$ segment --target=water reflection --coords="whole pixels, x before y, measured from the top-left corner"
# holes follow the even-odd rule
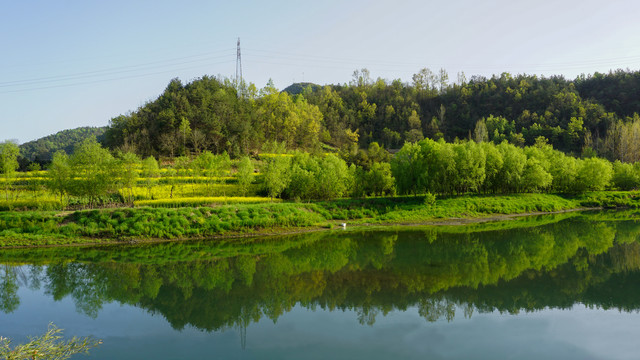
[[[78,312],[95,318],[104,304],[112,302],[132,305],[163,316],[177,330],[189,325],[207,331],[234,328],[241,330],[265,317],[275,321],[298,304],[311,309],[354,310],[361,324],[373,325],[379,317],[393,311],[416,307],[425,321],[452,320],[457,316],[471,317],[476,313],[497,311],[511,313],[549,308],[570,309],[576,302],[599,308],[632,311],[640,310],[640,223],[634,220],[636,213],[567,214],[471,227],[433,228],[355,232],[319,233],[270,239],[182,243],[104,248],[73,248],[2,251],[0,273],[0,312],[11,313],[19,307],[18,287],[41,289],[54,300],[72,297]]]

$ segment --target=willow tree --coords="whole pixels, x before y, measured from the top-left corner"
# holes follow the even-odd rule
[[[416,143],[406,142],[402,148],[390,161],[391,171],[396,180],[397,193],[404,194],[412,193],[414,196],[425,191],[427,185],[425,182],[426,170],[423,156],[421,150],[421,146]]]
[[[268,161],[261,172],[264,174],[264,185],[267,192],[271,199],[280,195],[290,183],[289,166],[292,158],[285,156],[276,156]]]
[[[236,170],[235,177],[239,186],[241,190],[241,194],[245,197],[253,180],[254,165],[252,161],[248,156],[244,156],[239,160]]]

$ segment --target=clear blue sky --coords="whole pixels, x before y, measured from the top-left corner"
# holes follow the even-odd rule
[[[618,68],[640,70],[640,23],[636,18],[640,11],[640,3],[633,1],[552,1],[474,0],[356,1],[334,0],[312,1],[167,1],[29,0],[25,1],[1,1],[0,7],[0,140],[15,139],[22,143],[66,129],[84,126],[104,126],[114,117],[134,110],[161,94],[170,79],[178,77],[185,83],[206,74],[231,77],[235,74],[236,40],[241,37],[243,77],[260,88],[271,78],[279,89],[303,80],[320,84],[348,83],[355,69],[368,68],[373,77],[410,82],[412,75],[425,66],[434,70],[445,68],[453,81],[460,70],[468,76],[499,74],[506,71],[514,74],[561,75],[572,79],[582,73],[605,72]]]

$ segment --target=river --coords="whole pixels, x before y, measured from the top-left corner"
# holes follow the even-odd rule
[[[50,322],[63,329],[65,336],[93,336],[103,340],[102,346],[91,350],[91,359],[217,359],[582,359],[637,359],[640,332],[640,224],[637,212],[603,211],[536,216],[495,223],[444,227],[386,227],[339,230],[277,237],[165,243],[144,245],[1,250],[0,259],[0,335],[19,341],[44,332]]]

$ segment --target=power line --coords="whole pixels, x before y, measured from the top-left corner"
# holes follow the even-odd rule
[[[631,63],[640,62],[640,56],[630,56],[560,62],[536,63],[513,63],[504,65],[500,64],[496,65],[491,64],[469,63],[428,64],[416,62],[396,61],[384,61],[365,59],[339,58],[334,57],[278,52],[269,50],[249,49],[248,55],[256,57],[256,61],[278,65],[279,64],[287,66],[295,65],[303,66],[299,64],[292,64],[292,62],[304,61],[304,66],[320,67],[328,67],[326,63],[341,64],[354,64],[357,66],[388,66],[405,69],[409,66],[431,67],[435,68],[442,67],[451,67],[470,68],[482,70],[503,70],[507,67],[511,68],[518,67],[529,67],[533,70],[567,70],[598,66],[627,66]],[[267,62],[262,59],[267,59],[278,62]],[[316,65],[309,62],[322,63],[322,65]],[[287,62],[280,62],[282,60]]]
[[[378,60],[345,58],[332,56],[302,54],[256,49],[245,50],[245,56],[249,56],[250,62],[290,67],[295,66],[307,68],[351,69],[359,67],[371,67],[377,71],[385,73],[410,71],[409,67],[455,67],[462,68],[472,71],[506,71],[510,69],[525,68],[529,71],[543,71],[578,70],[596,66],[627,67],[632,63],[640,62],[640,56],[626,56],[564,62],[505,64],[501,65],[472,63],[444,64],[428,64],[406,61],[382,61]],[[197,68],[203,66],[232,62],[233,47],[204,53],[135,64],[75,73],[0,82],[0,93],[11,93],[81,85],[141,77]],[[236,50],[236,71],[235,78],[237,88],[243,80],[240,38],[238,38]],[[183,65],[202,64],[187,67]],[[214,62],[225,58],[229,60]]]
[[[22,89],[14,90],[0,91],[0,94],[13,93],[56,88],[69,87],[81,85],[93,84],[112,81],[137,78],[156,75],[170,73],[197,68],[202,68],[203,65],[193,66],[180,68],[148,73],[112,78],[103,79],[88,81],[65,84],[56,85],[41,87]],[[210,63],[207,65],[212,65],[230,63],[233,61],[231,60],[224,61],[215,63]]]
[[[0,82],[0,87],[16,87],[68,81],[73,80],[79,80],[104,76],[121,74],[177,66],[201,62],[207,62],[213,60],[232,56],[228,49],[220,51],[177,58],[138,64],[111,68],[70,74],[10,81]],[[211,56],[219,53],[226,50],[228,53],[223,55]],[[194,60],[182,61],[187,59],[192,59]]]

